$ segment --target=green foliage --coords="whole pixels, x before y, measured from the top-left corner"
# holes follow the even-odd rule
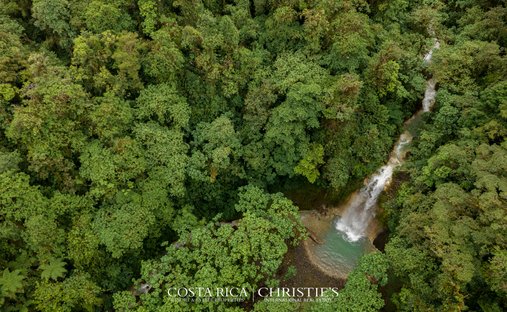
[[[370,21],[367,15],[353,11],[339,14],[333,22],[332,27],[333,31],[335,37],[332,44],[329,56],[329,62],[332,69],[338,71],[354,71],[365,66],[368,60],[369,53],[369,49],[374,43]]]
[[[13,99],[15,97],[16,93],[15,89],[9,84],[0,84],[0,94],[3,98],[5,101],[9,101]]]
[[[378,311],[384,306],[384,301],[378,291],[378,286],[384,286],[387,282],[387,274],[388,262],[384,255],[380,253],[374,253],[363,256],[360,260],[358,265],[349,276],[345,286],[337,295],[328,291],[324,295],[332,302],[316,303],[312,306],[312,311],[347,311],[352,312],[369,311],[373,312]]]
[[[86,275],[78,274],[70,277],[61,282],[44,282],[37,284],[34,296],[37,308],[41,311],[72,311],[78,309],[86,309],[90,310],[101,303],[101,299],[97,296],[100,292],[100,288],[90,281]]]
[[[0,81],[2,81],[2,95],[6,101],[10,97],[5,95],[12,94],[12,83],[19,83],[19,73],[26,65],[27,48],[22,43],[20,38],[23,33],[23,27],[16,21],[2,14],[0,17],[0,74]]]
[[[55,280],[64,276],[67,271],[64,267],[65,267],[66,263],[60,259],[53,259],[48,263],[40,265],[40,270],[42,270],[41,275],[42,278],[47,281],[50,279]]]
[[[475,91],[479,88],[478,84],[474,83],[474,80],[481,76],[485,71],[489,71],[488,76],[492,79],[501,77],[501,74],[497,72],[502,70],[505,65],[501,65],[493,68],[492,64],[501,64],[499,53],[499,48],[498,43],[473,40],[460,42],[455,46],[445,47],[435,54],[435,59],[431,66],[439,83],[454,93],[464,93],[465,90],[471,91]]]
[[[35,20],[34,25],[47,32],[50,37],[54,36],[59,40],[61,45],[67,47],[69,43],[68,40],[71,35],[72,30],[69,24],[70,15],[69,6],[69,1],[65,0],[37,0],[33,2],[31,10]]]
[[[96,0],[92,0],[87,6],[84,16],[87,29],[95,33],[101,33],[110,30],[116,32],[120,32],[123,30],[131,30],[133,27],[133,23],[130,16],[120,8],[117,4]]]
[[[462,3],[466,8],[463,12],[446,12],[455,15],[456,27],[452,35],[453,45],[444,45],[435,55],[434,63],[430,67],[439,84],[436,111],[428,118],[412,152],[413,156],[403,170],[410,176],[387,206],[393,237],[386,247],[386,253],[401,289],[392,296],[392,300],[400,311],[425,310],[441,310],[450,311],[467,310],[498,311],[505,309],[504,276],[502,263],[507,244],[504,238],[507,228],[505,212],[507,186],[505,165],[507,126],[503,117],[505,74],[504,58],[499,51],[499,45],[505,44],[498,32],[502,27],[495,23],[501,10]],[[492,18],[487,22],[483,19],[486,15]]]
[[[406,0],[397,0],[393,1],[378,1],[377,8],[380,14],[379,15],[381,18],[393,21],[399,21],[403,20],[406,16],[406,12],[409,5],[410,1]]]
[[[323,159],[324,151],[322,145],[315,145],[309,152],[298,164],[294,169],[294,173],[300,174],[306,177],[310,183],[314,183],[320,174],[318,170],[317,166],[324,163]]]
[[[384,163],[405,120],[418,109],[428,75],[435,77],[438,91],[433,113],[423,115],[408,154],[408,164],[401,169],[404,183],[388,199],[383,210],[392,235],[386,254],[396,285],[391,301],[401,310],[506,310],[505,241],[507,103],[505,7],[499,1],[330,1],[270,1],[46,0],[20,1],[0,0],[0,309],[10,311],[62,311],[107,310],[181,310],[194,308],[166,300],[165,286],[241,286],[278,285],[276,277],[286,251],[304,235],[295,206],[278,192],[308,183],[342,195]],[[369,311],[383,306],[377,288],[385,282],[385,258],[376,254],[363,259],[338,298],[341,306],[327,305],[322,309]],[[196,309],[239,311],[248,308],[260,311],[297,309],[292,303],[246,305],[210,302]],[[420,61],[432,42],[434,36],[442,43],[429,66]],[[141,295],[139,285],[148,283],[153,289]]]
[[[148,236],[150,227],[155,223],[155,217],[152,211],[153,207],[147,207],[143,205],[142,199],[139,195],[132,192],[125,191],[121,191],[116,194],[115,201],[115,205],[103,207],[96,217],[92,226],[94,230],[98,235],[100,242],[105,245],[107,249],[112,255],[115,258],[121,257],[127,251],[140,248],[144,239]]]
[[[2,297],[7,297],[14,298],[17,292],[22,292],[23,288],[23,279],[26,277],[22,275],[20,270],[15,270],[10,273],[9,269],[5,269],[2,274],[0,281],[1,289],[0,287]]]
[[[506,274],[507,252],[504,250],[499,250],[494,253],[494,257],[491,259],[489,267],[487,269],[487,275],[490,280],[489,284],[491,285],[491,288],[501,296],[505,295],[507,292],[507,279]]]
[[[141,89],[143,85],[140,79],[139,75],[141,59],[141,53],[144,49],[144,45],[140,41],[136,33],[124,32],[116,34],[108,30],[100,34],[93,34],[85,33],[74,39],[74,44],[72,56],[72,62],[75,79],[79,81],[88,90],[98,93],[102,93],[109,91],[116,95],[129,96],[131,92],[136,92]]]
[[[173,37],[174,35],[169,27],[165,27],[155,32],[150,33],[153,40],[149,42],[149,50],[145,58],[143,59],[144,63],[144,70],[147,75],[154,78],[157,82],[164,83],[172,83],[176,81],[177,75],[183,66],[185,60],[181,50],[178,47]]]
[[[235,208],[244,215],[236,227],[226,224],[209,223],[204,226],[195,227],[180,236],[179,240],[167,248],[167,254],[159,260],[143,262],[142,279],[137,282],[145,281],[154,288],[152,292],[143,295],[142,307],[151,311],[161,304],[161,309],[176,310],[187,310],[193,303],[180,302],[172,300],[165,295],[168,288],[184,284],[188,287],[196,287],[203,285],[230,287],[243,287],[250,289],[274,277],[288,247],[286,243],[297,244],[301,237],[303,228],[298,220],[297,208],[281,194],[268,194],[256,186],[247,186],[240,191],[239,200]],[[115,297],[115,308],[121,308],[134,305],[134,301],[124,293]],[[214,310],[221,310],[232,307],[230,303],[217,301],[203,302],[201,306]],[[269,233],[269,239],[265,239],[265,233]]]
[[[157,8],[157,1],[151,0],[138,0],[138,4],[141,16],[144,18],[143,25],[143,31],[147,34],[151,35],[155,30],[156,25],[157,27],[157,19],[158,15]]]
[[[204,181],[208,180],[214,183],[218,176],[226,172],[230,175],[241,175],[241,170],[235,163],[239,157],[241,145],[238,136],[230,119],[225,115],[216,119],[211,123],[202,123],[198,125],[194,133],[193,150],[193,154],[190,160],[192,167],[189,168],[194,175],[194,179]]]
[[[147,122],[149,123],[139,124],[135,127],[134,132],[136,140],[143,143],[142,145],[145,150],[147,168],[149,168],[148,174],[150,179],[157,181],[159,187],[166,188],[171,195],[178,196],[182,196],[185,192],[184,184],[186,176],[185,170],[188,160],[187,152],[188,146],[183,139],[183,133],[179,130],[167,128],[153,122]]]
[[[94,108],[90,115],[94,133],[105,143],[114,141],[115,138],[118,138],[128,134],[129,127],[130,127],[133,120],[134,114],[129,102],[117,97],[110,93],[106,93],[103,97],[96,97],[97,104]]]
[[[179,95],[175,87],[167,84],[161,84],[159,85],[153,85],[143,90],[137,99],[138,107],[136,111],[136,118],[143,120],[148,120],[152,119],[156,120],[160,123],[170,125],[175,128],[183,128],[189,125],[190,110],[185,99]]]
[[[87,130],[80,127],[82,123],[86,124],[88,117],[85,112],[90,106],[88,96],[80,85],[71,82],[69,77],[48,73],[35,78],[33,85],[26,89],[25,98],[25,105],[16,107],[14,110],[12,119],[6,131],[6,136],[24,146],[31,171],[41,179],[48,179],[51,175],[55,182],[63,186],[72,188],[74,183],[73,179],[75,167],[71,159],[85,143],[85,134]],[[58,71],[62,68],[47,66],[43,63],[48,62],[48,58],[42,55],[34,55],[31,59],[33,67],[42,66],[39,70]]]

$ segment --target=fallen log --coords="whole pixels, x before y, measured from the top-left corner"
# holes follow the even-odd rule
[[[307,227],[305,227],[308,233],[309,233],[309,237],[316,243],[320,245],[321,244],[323,244],[323,241],[311,230]]]

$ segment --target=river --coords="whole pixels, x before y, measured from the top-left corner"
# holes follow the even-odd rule
[[[404,123],[404,131],[398,139],[391,152],[388,162],[379,169],[365,181],[365,185],[351,195],[343,206],[331,208],[325,216],[313,211],[302,212],[302,221],[311,232],[312,240],[306,240],[304,244],[306,253],[312,264],[328,275],[337,278],[345,278],[354,267],[361,256],[365,253],[376,250],[372,243],[379,230],[379,226],[375,219],[376,209],[380,195],[390,183],[395,168],[403,163],[407,147],[413,138],[408,128],[417,121],[424,112],[430,112],[435,101],[436,91],[436,81],[431,77],[426,83],[426,87],[420,110]],[[435,43],[423,59],[424,64],[430,64],[434,51],[440,47],[439,41],[435,39]]]

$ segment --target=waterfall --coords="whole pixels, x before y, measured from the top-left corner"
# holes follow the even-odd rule
[[[438,40],[439,39],[434,39],[435,41],[434,45],[430,50],[424,57],[423,59],[425,64],[431,63],[430,62],[432,58],[433,54],[433,53],[435,49],[439,49],[440,48],[440,44]]]
[[[340,219],[335,224],[336,229],[344,233],[348,241],[356,241],[363,237],[368,226],[371,220],[374,216],[374,207],[376,204],[379,196],[391,179],[394,169],[403,161],[403,148],[410,143],[412,138],[408,132],[404,132],[399,138],[390,156],[388,163],[382,167],[370,178],[368,183],[351,199],[350,203]]]
[[[372,176],[368,179],[368,183],[362,188],[352,197],[341,218],[336,221],[335,228],[339,231],[343,233],[348,241],[354,242],[364,237],[369,224],[375,215],[375,208],[379,196],[391,179],[394,169],[403,162],[404,152],[404,147],[411,142],[412,137],[406,130],[400,137],[394,147],[390,155],[389,161]],[[436,92],[436,81],[431,77],[427,82],[424,98],[422,102],[422,111],[426,113],[430,111],[435,100]],[[434,50],[439,48],[439,42],[435,38],[435,43],[428,53],[424,57],[424,63],[427,64],[431,61]],[[410,118],[405,124],[405,126],[411,122],[414,118]],[[420,113],[419,110],[414,116]]]
[[[436,82],[434,78],[430,78],[427,82],[427,84],[424,96],[422,103],[422,106],[423,112],[428,112],[430,111],[435,100],[436,92]],[[424,63],[428,65],[431,61],[433,55],[433,51],[440,48],[440,44],[438,40],[436,38],[433,46],[430,50],[424,57]]]
[[[426,86],[424,98],[422,102],[422,108],[424,112],[429,112],[431,109],[435,100],[436,92],[436,88],[435,90],[436,85],[436,81],[432,78],[430,78],[427,82],[427,86]]]

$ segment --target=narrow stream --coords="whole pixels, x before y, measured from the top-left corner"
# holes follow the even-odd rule
[[[368,230],[371,222],[375,216],[375,212],[379,196],[390,183],[394,169],[403,162],[406,152],[406,148],[412,139],[412,135],[408,130],[420,117],[423,112],[429,112],[435,100],[436,92],[435,87],[437,82],[431,77],[427,82],[421,109],[404,123],[404,131],[399,138],[391,152],[388,162],[367,180],[366,185],[352,195],[340,216],[333,219],[332,224],[324,235],[322,244],[314,244],[309,247],[317,266],[327,272],[337,272],[333,275],[346,275],[353,269],[361,255],[374,249],[368,235]],[[428,64],[431,60],[434,50],[439,48],[439,43],[437,39],[431,49],[424,57],[424,63]]]

